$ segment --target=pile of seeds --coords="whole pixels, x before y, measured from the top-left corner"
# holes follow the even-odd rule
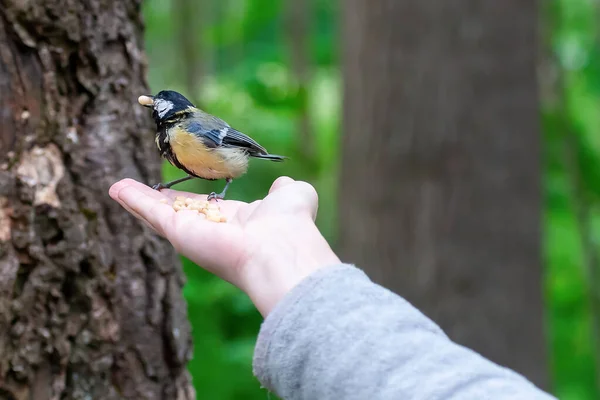
[[[221,214],[220,209],[217,203],[205,201],[197,199],[188,198],[181,196],[177,196],[173,202],[172,206],[175,211],[190,210],[205,214],[207,219],[216,222],[226,222],[226,218]],[[165,198],[160,202],[165,203],[169,202]]]

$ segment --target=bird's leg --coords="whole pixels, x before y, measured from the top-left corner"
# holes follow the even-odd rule
[[[155,190],[168,189],[177,184],[194,178],[193,176],[189,175],[188,176],[174,180],[170,182],[166,183],[159,183],[151,187]]]
[[[227,178],[226,180],[226,184],[223,190],[220,194],[218,194],[215,192],[210,193],[207,198],[207,201],[209,201],[213,199],[217,200],[220,199],[224,199],[226,192],[232,180],[231,178]]]

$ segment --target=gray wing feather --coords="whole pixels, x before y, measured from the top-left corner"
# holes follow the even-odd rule
[[[246,135],[230,127],[228,127],[225,135],[223,139],[223,145],[235,147],[241,147],[249,149],[253,152],[257,152],[261,154],[267,154],[267,150],[254,140]]]
[[[187,131],[193,133],[202,138],[207,146],[212,148],[220,146],[231,147],[237,147],[246,149],[251,153],[267,154],[267,150],[254,140],[246,135],[230,127],[225,121],[199,110],[194,117],[186,123],[185,128]]]

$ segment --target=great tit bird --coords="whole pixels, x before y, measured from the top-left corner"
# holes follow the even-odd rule
[[[210,180],[224,179],[226,183],[223,191],[219,194],[212,192],[207,199],[223,199],[232,180],[246,174],[249,157],[269,160],[278,162],[283,161],[286,157],[267,153],[266,149],[251,138],[230,126],[226,122],[195,107],[189,100],[179,93],[171,90],[162,90],[155,96],[143,95],[138,98],[139,104],[153,109],[152,115],[157,127],[155,141],[161,155],[173,165],[186,172],[188,176],[166,183],[158,183],[152,187],[156,189],[169,188],[176,184],[195,178]]]

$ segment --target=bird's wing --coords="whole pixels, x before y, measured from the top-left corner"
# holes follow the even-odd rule
[[[266,149],[259,144],[253,139],[229,126],[226,122],[218,118],[198,110],[198,118],[191,118],[186,126],[186,130],[198,136],[203,139],[206,146],[213,148],[219,146],[244,148],[248,150],[252,153],[267,154]]]
[[[223,146],[247,148],[252,153],[267,154],[266,149],[254,140],[246,135],[230,127],[228,127],[223,138]]]

